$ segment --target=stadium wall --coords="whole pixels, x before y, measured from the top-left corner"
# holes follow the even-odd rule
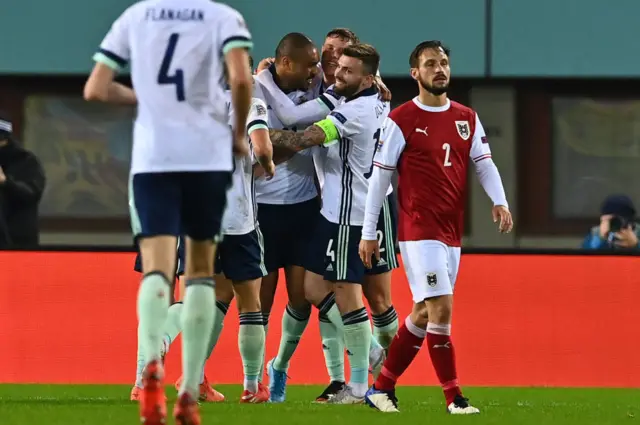
[[[533,1],[493,0],[449,0],[445,2],[430,0],[361,0],[357,1],[327,0],[308,9],[288,0],[229,0],[223,1],[242,12],[256,40],[255,55],[259,57],[272,56],[276,43],[288,31],[302,31],[319,43],[330,28],[344,26],[352,28],[365,41],[378,47],[382,55],[381,70],[384,76],[408,76],[407,56],[414,45],[425,39],[435,38],[446,40],[454,51],[453,62],[457,76],[474,77],[638,77],[640,66],[638,56],[627,53],[636,50],[637,28],[636,18],[640,13],[640,3],[636,0],[616,0],[614,7],[603,8],[599,0],[537,0]],[[91,56],[114,20],[136,0],[113,0],[106,2],[25,0],[4,2],[0,22],[3,32],[10,35],[10,42],[4,43],[0,74],[75,75],[87,73],[91,66]],[[324,10],[326,15],[321,19],[317,18]]]
[[[464,385],[489,386],[620,387],[640,387],[640,364],[637,359],[640,343],[637,327],[640,319],[637,301],[640,297],[640,264],[636,258],[623,256],[500,255],[465,254],[463,260],[456,291],[454,332],[461,380]],[[0,252],[3,273],[0,278],[0,383],[53,383],[132,384],[135,371],[136,341],[135,299],[139,277],[132,271],[133,253],[59,252]],[[213,383],[239,383],[242,371],[237,346],[237,311],[232,307],[229,311],[219,344],[207,366],[207,374]],[[322,384],[327,380],[315,314],[293,360],[289,373],[292,384]],[[405,385],[434,385],[436,380],[425,350],[400,382]],[[280,317],[287,299],[282,284],[278,292],[269,328],[267,353],[270,357],[276,353],[280,330]],[[394,274],[393,289],[394,303],[402,319],[411,309],[410,295],[404,273],[399,271]],[[168,380],[175,380],[179,375],[180,347],[176,343],[167,357]]]

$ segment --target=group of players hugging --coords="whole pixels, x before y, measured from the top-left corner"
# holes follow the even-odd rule
[[[320,51],[308,37],[298,32],[285,35],[275,49],[275,57],[262,60],[254,71],[247,52],[252,40],[241,15],[229,7],[208,1],[190,0],[174,11],[175,0],[155,0],[131,6],[114,24],[94,58],[97,63],[85,87],[86,99],[139,105],[134,137],[130,199],[132,223],[140,251],[135,270],[144,273],[138,300],[138,367],[130,399],[141,401],[141,416],[152,425],[164,418],[163,359],[176,336],[183,331],[183,376],[176,385],[180,395],[174,414],[180,424],[198,424],[197,401],[218,402],[226,398],[208,383],[203,364],[215,349],[230,302],[235,298],[239,315],[238,344],[244,372],[242,403],[285,402],[288,367],[313,311],[317,311],[329,384],[315,402],[335,404],[366,404],[382,412],[399,412],[395,384],[425,343],[444,393],[447,412],[454,414],[479,413],[462,394],[458,380],[451,328],[453,293],[459,266],[469,163],[473,163],[479,181],[492,202],[492,217],[500,232],[510,232],[513,224],[499,172],[493,162],[484,129],[474,110],[449,99],[450,51],[439,40],[423,41],[409,55],[410,72],[419,89],[416,97],[390,111],[391,94],[380,78],[378,51],[344,27],[329,30]],[[221,52],[226,88],[216,97],[223,106],[204,112],[222,118],[215,130],[199,123],[203,116],[195,113],[203,102],[195,92],[204,65],[218,69],[202,58],[199,21],[207,21],[210,8],[225,18],[210,43]],[[265,343],[277,282],[283,268],[288,296],[277,355],[266,362]],[[400,324],[391,299],[392,270],[398,267],[398,245],[414,302],[411,313]],[[214,234],[222,236],[214,241],[215,263],[214,276],[197,275],[198,262],[184,253]],[[226,151],[208,151],[201,145],[191,153],[177,141],[192,139],[195,147],[204,131],[216,131],[234,139]],[[162,49],[159,74],[141,51],[162,38],[169,41]],[[228,168],[190,166],[213,152],[233,159]],[[112,77],[131,60],[134,90],[115,82]],[[243,76],[251,78],[251,101],[242,106]],[[179,219],[169,214],[159,202],[182,204]],[[217,227],[206,232],[203,214],[219,215]],[[172,299],[176,279],[185,303]],[[206,101],[215,97],[206,80],[202,85]],[[350,380],[345,379],[344,352],[349,360]],[[191,310],[212,310],[208,315],[195,317]],[[175,126],[162,109],[172,107]],[[190,55],[200,70],[189,73]],[[218,187],[208,196],[202,189]],[[163,123],[152,117],[165,114]],[[269,385],[261,380],[265,369]],[[390,181],[397,175],[396,191]]]

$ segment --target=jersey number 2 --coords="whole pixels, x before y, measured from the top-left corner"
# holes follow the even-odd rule
[[[369,171],[363,176],[368,180],[371,176],[373,171],[374,163],[373,165],[373,160],[377,151],[379,146],[381,133],[381,129],[377,129],[373,136],[375,143],[371,166]]]
[[[442,146],[442,148],[445,152],[444,165],[445,167],[449,167],[453,164],[450,161],[450,155],[451,147],[449,143],[445,143]]]
[[[179,38],[179,34],[175,33],[172,33],[169,38],[167,47],[162,61],[157,79],[158,84],[162,85],[171,84],[175,85],[176,91],[176,97],[179,102],[185,101],[184,74],[182,69],[178,68],[175,71],[174,75],[169,75],[169,70]]]

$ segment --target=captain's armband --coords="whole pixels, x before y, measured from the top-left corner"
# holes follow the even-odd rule
[[[339,134],[337,129],[334,123],[329,119],[325,119],[314,123],[314,125],[318,127],[323,131],[325,135],[325,139],[323,143],[324,146],[329,146],[336,143],[339,138]]]

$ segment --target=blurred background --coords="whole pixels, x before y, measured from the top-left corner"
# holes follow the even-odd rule
[[[640,57],[637,53],[639,0],[614,0],[604,3],[594,0],[351,0],[326,0],[318,4],[287,0],[229,0],[246,18],[255,42],[254,60],[273,55],[276,44],[283,35],[294,30],[305,33],[321,46],[325,35],[332,27],[347,27],[378,48],[382,55],[381,74],[392,92],[394,106],[410,99],[418,92],[408,73],[408,55],[418,42],[428,39],[441,39],[452,48],[452,98],[476,108],[488,134],[495,161],[501,173],[516,222],[515,233],[499,236],[491,219],[489,201],[471,172],[465,243],[466,247],[517,248],[579,248],[590,228],[600,223],[601,204],[609,194],[623,194],[640,203]],[[48,180],[40,205],[40,245],[131,245],[126,192],[134,109],[86,103],[82,99],[82,87],[92,65],[91,56],[116,17],[134,1],[112,0],[107,2],[22,0],[3,3],[0,19],[4,42],[0,55],[0,109],[10,116],[15,137],[40,158]]]

